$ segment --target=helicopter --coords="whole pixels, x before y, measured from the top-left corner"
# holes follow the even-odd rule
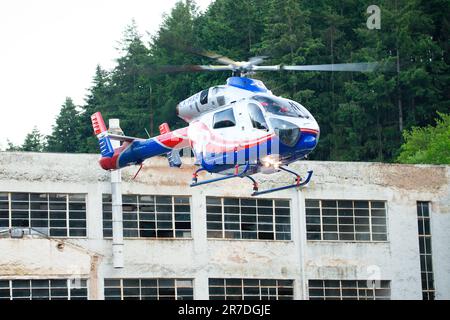
[[[236,178],[245,178],[253,183],[252,197],[291,188],[299,188],[308,184],[313,173],[310,169],[305,178],[285,167],[292,163],[305,158],[314,150],[318,143],[320,135],[320,128],[313,115],[301,103],[274,95],[261,81],[248,76],[260,71],[325,71],[372,72],[377,66],[377,62],[367,62],[317,65],[260,65],[266,57],[254,57],[246,61],[235,61],[227,57],[211,52],[202,52],[202,55],[217,61],[219,65],[200,65],[166,66],[160,69],[169,72],[232,71],[232,76],[228,78],[225,85],[219,85],[203,90],[180,102],[175,108],[177,116],[188,123],[187,127],[171,131],[167,123],[159,125],[160,135],[144,139],[110,133],[107,128],[99,111],[91,116],[92,125],[99,142],[101,157],[99,161],[101,167],[106,170],[115,170],[132,165],[140,165],[137,176],[144,160],[155,156],[166,155],[170,167],[178,167],[182,165],[180,150],[190,148],[193,152],[198,169],[193,173],[191,187]],[[254,176],[256,173],[271,174],[283,171],[295,176],[292,184],[261,190]],[[218,177],[200,181],[198,175],[202,171],[222,175]],[[122,145],[116,149],[112,148],[111,139],[121,141]]]

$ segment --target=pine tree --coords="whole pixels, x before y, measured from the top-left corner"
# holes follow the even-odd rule
[[[79,128],[79,123],[80,119],[76,107],[71,98],[67,97],[64,104],[62,106],[59,114],[56,119],[56,123],[52,129],[52,134],[47,139],[47,144],[46,151],[55,152],[77,152],[80,143]]]
[[[20,151],[20,146],[17,146],[12,143],[8,138],[7,141],[7,146],[5,151],[12,151],[10,152],[16,151]]]
[[[31,132],[27,134],[22,145],[19,149],[21,151],[42,152],[44,148],[44,137],[37,128],[36,125]]]
[[[111,88],[109,80],[110,74],[99,65],[97,65],[95,74],[93,78],[93,84],[89,91],[89,92],[85,99],[85,103],[81,108],[81,112],[79,116],[80,121],[79,124],[80,141],[76,151],[78,152],[93,153],[98,152],[98,142],[92,131],[91,119],[90,118],[92,114],[98,111],[103,112],[107,117],[108,113],[108,106],[110,99],[109,95]]]
[[[369,30],[366,25],[368,3],[361,0],[319,0],[312,2],[304,0],[215,0],[204,13],[199,14],[194,1],[186,0],[177,3],[148,43],[141,37],[134,22],[127,28],[122,39],[116,67],[108,71],[97,68],[93,83],[79,117],[80,138],[75,149],[78,152],[98,152],[97,142],[92,133],[90,114],[100,110],[105,118],[118,117],[124,130],[128,135],[145,136],[144,127],[156,135],[152,128],[165,121],[173,128],[187,125],[175,116],[175,105],[198,91],[226,82],[229,72],[193,73],[164,73],[179,65],[214,64],[212,60],[193,54],[202,49],[211,50],[239,61],[257,55],[267,55],[269,64],[313,64],[378,61],[384,66],[394,65],[393,70],[383,69],[372,73],[302,72],[258,73],[252,76],[264,81],[274,94],[288,97],[305,105],[318,121],[321,128],[321,141],[310,158],[323,160],[382,161],[395,161],[403,138],[399,127],[426,126],[434,122],[437,111],[446,112],[450,109],[450,50],[449,42],[450,24],[446,14],[450,9],[450,0],[381,0],[377,3],[381,10],[381,30]]]

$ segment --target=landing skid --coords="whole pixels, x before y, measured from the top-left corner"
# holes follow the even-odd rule
[[[304,182],[300,175],[290,170],[283,167],[279,167],[279,169],[289,173],[295,175],[295,183],[291,185],[284,186],[261,191],[259,191],[258,183],[255,179],[250,176],[246,174],[249,168],[249,164],[246,163],[243,171],[240,174],[239,171],[240,165],[236,165],[234,174],[221,177],[217,178],[210,179],[198,182],[198,173],[206,170],[202,168],[197,170],[193,175],[192,182],[190,186],[193,187],[197,186],[230,179],[235,178],[247,178],[252,181],[253,185],[253,191],[252,196],[256,196],[269,193],[287,189],[301,187],[309,183],[313,173],[313,171],[311,170],[307,172],[308,174]]]
[[[278,191],[292,188],[296,188],[304,186],[309,183],[310,180],[312,176],[313,172],[312,170],[306,172],[308,174],[304,182],[300,175],[294,172],[283,167],[279,167],[280,169],[284,171],[292,174],[296,176],[295,181],[295,183],[290,185],[279,187],[261,191],[256,190],[250,195],[255,196],[256,196],[269,193]]]
[[[253,182],[254,186],[254,190],[258,190],[257,182],[251,177],[247,175],[246,174],[250,166],[249,163],[246,163],[244,169],[241,173],[239,173],[239,169],[242,165],[236,165],[235,168],[235,172],[234,174],[221,177],[198,182],[198,173],[202,171],[206,171],[206,170],[202,168],[197,170],[193,175],[192,182],[190,186],[193,187],[210,183],[229,179],[236,178],[247,178],[251,180]]]

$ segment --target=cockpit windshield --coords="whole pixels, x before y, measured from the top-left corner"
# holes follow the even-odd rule
[[[309,113],[304,107],[297,103],[293,101],[281,98],[277,98],[255,95],[257,96],[253,96],[253,99],[259,102],[264,108],[268,112],[277,115],[300,118],[310,118]]]

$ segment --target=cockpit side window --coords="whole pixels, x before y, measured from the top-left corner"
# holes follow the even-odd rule
[[[236,122],[233,111],[233,107],[225,110],[215,113],[213,119],[213,129],[232,127],[236,125]]]
[[[269,129],[263,114],[261,110],[257,105],[253,103],[249,103],[248,106],[248,110],[251,121],[254,128],[268,131]]]
[[[201,90],[200,97],[200,103],[203,105],[207,103],[208,101],[208,97],[209,89],[207,89],[202,91]]]

